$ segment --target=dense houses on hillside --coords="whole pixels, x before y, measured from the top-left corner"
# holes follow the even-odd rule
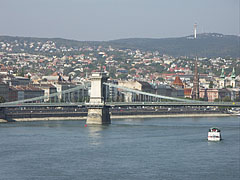
[[[105,71],[109,73],[109,80],[122,86],[151,93],[182,98],[191,98],[192,94],[194,71],[194,59],[187,57],[180,57],[176,58],[168,55],[163,55],[159,52],[144,52],[140,50],[135,50],[127,49],[123,50],[110,47],[85,47],[78,49],[63,47],[57,47],[51,40],[43,44],[39,42],[34,44],[27,42],[23,45],[31,48],[37,52],[41,51],[45,53],[34,53],[30,54],[26,53],[12,53],[11,49],[15,48],[19,42],[15,42],[15,44],[7,44],[0,41],[0,49],[5,51],[0,53],[0,97],[6,101],[19,100],[42,95],[47,95],[58,92],[81,85],[83,89],[80,95],[76,96],[75,100],[82,101],[89,91],[89,78],[92,72],[97,71]],[[240,59],[224,58],[199,58],[198,59],[199,83],[199,94],[201,100],[212,101],[233,101],[240,100],[239,96],[240,80]],[[131,101],[142,99],[144,97],[133,97],[129,94],[121,94],[126,100]],[[51,55],[51,52],[63,52],[64,51],[69,52],[78,51],[70,55]],[[119,93],[113,93],[114,90],[109,90],[109,94],[112,99],[119,99]],[[61,95],[58,95],[57,99],[62,100]],[[69,98],[72,100],[75,98],[71,97]]]

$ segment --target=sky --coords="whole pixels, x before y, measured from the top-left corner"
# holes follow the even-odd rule
[[[197,33],[206,33],[213,32],[231,35],[240,35],[239,20],[240,0],[0,0],[0,35],[33,37],[62,38],[78,40],[104,41],[125,38],[155,38],[180,37],[193,34],[193,25],[197,22]]]

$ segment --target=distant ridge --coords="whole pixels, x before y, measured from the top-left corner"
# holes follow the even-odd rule
[[[240,36],[230,35],[225,35],[217,33],[204,33],[197,35],[197,39],[194,39],[193,36],[189,36],[176,38],[163,38],[159,39],[153,38],[134,38],[122,39],[107,41],[84,41],[70,40],[59,38],[46,38],[24,37],[4,36],[0,36],[0,43],[3,42],[10,44],[16,42],[25,42],[29,43],[31,42],[35,43],[40,42],[53,41],[57,47],[66,46],[64,47],[78,49],[84,46],[90,46],[94,47],[101,46],[105,47],[112,46],[113,48],[126,49],[131,49],[135,50],[138,49],[144,51],[158,51],[162,54],[166,54],[177,57],[182,56],[186,56],[191,57],[195,56],[206,57],[234,57],[232,58],[240,57],[240,46],[239,44],[240,40]],[[24,48],[24,52],[32,53],[35,52],[31,49],[23,46],[23,47],[20,46],[13,49],[13,52],[22,52],[21,49]],[[4,51],[1,48],[1,43],[0,46],[0,51]]]
[[[239,57],[239,53],[240,49],[239,44],[240,37],[232,35],[226,35],[215,33],[206,33],[202,34],[199,34],[195,40],[193,36],[189,36],[176,38],[164,38],[160,39],[144,38],[138,38],[122,39],[110,41],[113,47],[121,48],[125,48],[155,51],[156,50],[163,54],[168,54],[174,56],[187,56],[191,57],[197,55],[203,57]]]

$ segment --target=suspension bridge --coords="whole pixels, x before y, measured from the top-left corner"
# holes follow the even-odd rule
[[[80,95],[81,91],[84,87],[81,85],[64,91],[51,94],[47,96],[36,97],[34,98],[10,102],[2,103],[0,104],[0,108],[4,114],[4,108],[35,107],[66,107],[87,108],[88,110],[87,120],[86,123],[89,124],[110,124],[111,122],[109,108],[116,107],[145,107],[150,106],[155,107],[159,106],[164,107],[183,107],[192,106],[200,107],[204,106],[223,107],[240,107],[240,102],[213,102],[199,101],[159,95],[140,91],[120,86],[116,84],[112,84],[107,82],[108,78],[107,74],[102,72],[94,72],[91,77],[91,92],[89,98],[85,97],[83,102],[78,102]],[[115,100],[112,97],[113,91],[116,95],[117,92],[119,98]]]

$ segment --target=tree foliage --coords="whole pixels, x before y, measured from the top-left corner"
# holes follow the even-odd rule
[[[0,103],[4,103],[5,101],[4,97],[0,96]]]

